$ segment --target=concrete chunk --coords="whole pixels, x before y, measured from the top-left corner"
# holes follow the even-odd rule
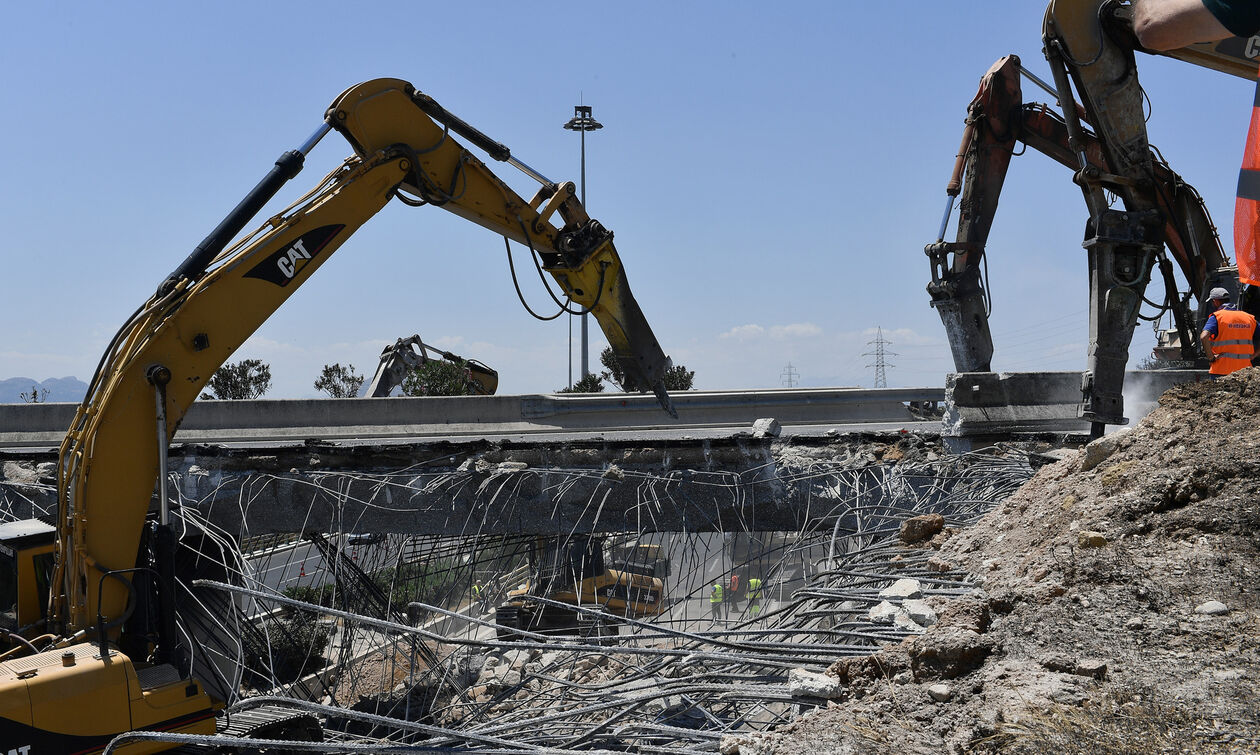
[[[902,542],[908,544],[917,543],[929,539],[941,531],[944,526],[944,517],[939,514],[927,514],[909,518],[902,522],[899,532],[899,537]]]
[[[792,669],[788,676],[788,685],[790,694],[794,697],[812,697],[829,699],[839,696],[842,686],[838,678],[801,669]]]
[[[913,599],[902,602],[902,607],[910,618],[918,624],[922,626],[931,626],[937,622],[937,615],[930,605],[926,601],[917,599]]]
[[[1095,548],[1107,546],[1108,541],[1106,536],[1099,532],[1086,530],[1078,533],[1078,547],[1083,548]]]
[[[867,615],[867,619],[873,623],[890,624],[893,622],[896,615],[901,612],[898,607],[887,601],[883,601],[870,609]]]
[[[894,628],[916,633],[922,633],[926,629],[910,618],[908,614],[903,609],[899,609],[893,618],[893,624]]]
[[[1081,471],[1088,471],[1096,467],[1116,452],[1127,434],[1131,432],[1131,428],[1124,428],[1090,442],[1084,449],[1084,455],[1081,466]]]
[[[879,598],[887,600],[908,600],[922,597],[921,583],[916,579],[908,578],[899,579],[892,585],[880,591]]]
[[[756,420],[753,424],[753,436],[758,438],[775,437],[779,437],[781,432],[781,427],[779,422],[773,418],[762,418]]]
[[[1197,606],[1194,610],[1197,614],[1213,616],[1227,614],[1230,609],[1224,604],[1215,600],[1209,600]]]

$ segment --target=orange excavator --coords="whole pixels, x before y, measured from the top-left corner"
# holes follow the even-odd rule
[[[1242,309],[1260,313],[1260,295],[1249,287],[1242,290],[1200,194],[1180,177],[1148,142],[1136,53],[1143,51],[1132,32],[1130,4],[1116,0],[1052,0],[1046,12],[1043,30],[1044,51],[1053,77],[1048,84],[1034,75],[1013,55],[1000,59],[986,73],[968,110],[961,147],[946,191],[948,199],[937,240],[925,248],[933,269],[928,291],[944,325],[957,372],[990,372],[993,347],[988,321],[990,307],[984,272],[987,240],[1011,157],[1021,143],[1043,153],[1072,170],[1088,210],[1084,241],[1089,267],[1089,346],[1079,414],[1099,436],[1107,424],[1126,424],[1122,392],[1129,347],[1143,302],[1172,315],[1179,361],[1198,362],[1204,358],[1198,337],[1208,290],[1220,285],[1238,293]],[[1255,51],[1249,40],[1235,38],[1173,50],[1167,56],[1250,80],[1256,79]],[[1061,107],[1022,102],[1021,75],[1048,93]],[[1160,301],[1146,299],[1146,288],[1156,268],[1166,289]],[[959,213],[955,240],[944,240],[956,199]],[[1174,260],[1189,289],[1179,293]]]

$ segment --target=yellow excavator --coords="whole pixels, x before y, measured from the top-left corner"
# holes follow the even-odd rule
[[[664,606],[664,591],[662,578],[631,570],[624,564],[607,565],[606,537],[594,535],[569,538],[538,538],[529,554],[528,574],[526,583],[508,593],[504,603],[495,608],[495,620],[500,638],[513,639],[519,636],[511,630],[522,629],[538,633],[569,633],[576,630],[590,634],[617,633],[616,618],[646,619],[659,615]],[[577,608],[591,609],[593,613],[581,613]]]
[[[1051,0],[1044,17],[1043,43],[1053,80],[1047,83],[1028,71],[1014,55],[999,60],[981,80],[980,89],[969,107],[962,143],[946,192],[948,197],[937,240],[925,248],[933,269],[928,291],[944,325],[957,372],[989,372],[993,353],[985,275],[985,246],[1010,158],[1021,143],[1044,153],[1074,171],[1073,180],[1082,190],[1089,215],[1084,234],[1089,266],[1089,346],[1079,416],[1091,422],[1092,434],[1101,435],[1107,424],[1126,424],[1122,392],[1129,347],[1152,272],[1157,267],[1166,289],[1162,300],[1147,303],[1173,316],[1181,360],[1194,361],[1203,355],[1196,339],[1204,316],[1200,305],[1197,322],[1189,300],[1203,304],[1209,290],[1219,284],[1236,291],[1239,284],[1199,194],[1170,168],[1148,141],[1136,53],[1144,52],[1132,32],[1131,5],[1121,0]],[[1161,53],[1193,64],[1254,81],[1257,73],[1257,39],[1232,38]],[[1021,74],[1058,101],[1059,109],[1022,101]],[[1260,298],[1254,290],[1239,291],[1240,308],[1260,314]],[[959,211],[955,241],[944,240],[950,216],[958,197]],[[1167,251],[1174,257],[1190,290],[1181,295]]]
[[[477,360],[467,359],[424,343],[418,335],[397,339],[394,344],[385,347],[381,354],[377,369],[366,390],[365,397],[388,397],[394,389],[402,385],[409,371],[435,359],[428,352],[436,353],[436,358],[457,366],[463,370],[467,387],[471,395],[494,395],[498,386],[498,372]]]
[[[31,755],[98,752],[121,733],[115,752],[140,753],[171,749],[170,734],[213,734],[220,704],[194,674],[176,612],[176,514],[167,507],[166,453],[176,429],[214,371],[363,224],[391,200],[441,207],[529,248],[572,303],[594,315],[635,388],[655,391],[665,409],[674,413],[661,379],[670,366],[632,294],[610,231],[585,213],[571,182],[552,182],[405,81],[381,78],[350,87],[333,102],[316,132],[297,149],[283,154],[267,175],[129,318],[110,343],[60,449],[56,522],[23,522],[0,526],[0,608],[7,648],[0,657],[0,750]],[[303,165],[304,157],[333,129],[347,139],[355,153],[287,209],[233,242],[255,215]],[[526,173],[541,185],[529,200],[519,196],[456,138]],[[307,721],[291,726],[262,726],[248,735],[317,739]]]

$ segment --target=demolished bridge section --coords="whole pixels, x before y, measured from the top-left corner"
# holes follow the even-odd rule
[[[476,534],[540,534],[599,532],[708,532],[799,531],[841,518],[853,506],[877,506],[897,487],[930,489],[948,485],[933,464],[947,464],[933,435],[900,433],[822,436],[781,441],[742,434],[722,439],[673,440],[648,444],[597,440],[565,443],[451,442],[385,446],[316,444],[248,449],[193,445],[174,448],[171,457],[171,493],[181,506],[236,537],[282,532],[345,532],[461,536]],[[7,461],[4,515],[15,518],[52,513],[56,499],[49,458]]]

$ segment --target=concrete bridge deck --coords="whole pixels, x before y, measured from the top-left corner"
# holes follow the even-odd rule
[[[177,446],[171,451],[172,497],[235,536],[304,531],[373,532],[443,535],[598,532],[794,531],[834,515],[833,508],[840,500],[853,501],[885,484],[884,457],[926,462],[944,461],[935,432],[912,432],[821,435],[778,440],[744,431],[717,438],[641,442],[594,439],[556,444],[536,442],[445,441],[388,445],[315,443],[239,448],[197,444]],[[49,513],[55,506],[54,455],[6,455],[0,491],[8,491],[6,516],[17,518]],[[931,484],[932,473],[923,471],[923,484]]]

